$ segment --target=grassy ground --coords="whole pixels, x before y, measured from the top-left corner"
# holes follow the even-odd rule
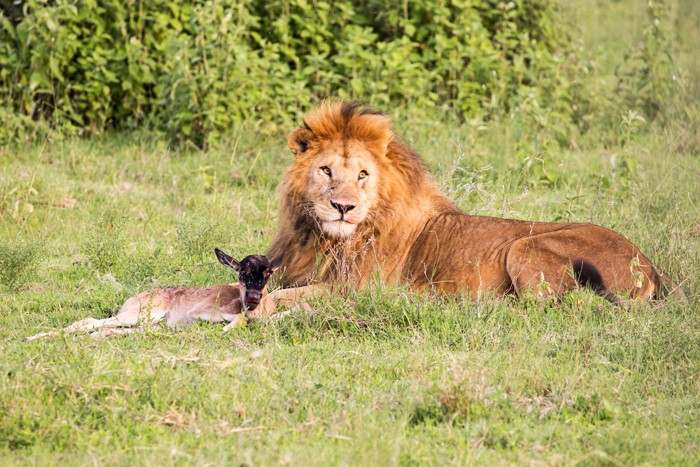
[[[180,331],[159,328],[118,339],[96,340],[80,335],[22,345],[21,338],[89,316],[107,317],[132,293],[157,285],[200,285],[233,280],[228,271],[216,263],[212,250],[215,245],[237,256],[264,251],[275,230],[277,199],[274,188],[291,157],[283,137],[263,137],[250,128],[236,129],[226,145],[201,153],[176,154],[140,135],[111,135],[88,141],[59,141],[22,149],[0,148],[0,354],[0,458],[3,464],[208,464],[409,464],[478,463],[695,464],[700,462],[700,325],[697,308],[700,286],[699,154],[676,150],[677,130],[653,131],[619,147],[523,153],[508,123],[483,130],[402,119],[396,122],[402,136],[426,159],[446,190],[469,212],[541,220],[592,221],[623,233],[682,284],[690,301],[643,304],[630,310],[616,308],[587,292],[577,292],[556,303],[510,300],[432,300],[397,289],[374,290],[317,302],[318,315],[254,324],[224,336],[219,326],[199,325]],[[597,19],[582,21],[584,32]]]

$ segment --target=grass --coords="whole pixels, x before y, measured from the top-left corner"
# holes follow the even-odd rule
[[[622,232],[682,284],[689,300],[642,304],[632,309],[615,308],[587,291],[574,292],[558,303],[493,298],[476,303],[460,297],[439,301],[400,289],[374,289],[315,302],[319,314],[251,325],[224,336],[220,327],[202,324],[179,331],[160,327],[118,339],[96,340],[81,335],[23,344],[21,338],[89,316],[106,317],[133,293],[158,285],[200,285],[232,281],[233,276],[216,262],[212,250],[217,245],[237,257],[264,251],[275,230],[277,204],[275,185],[292,158],[283,137],[262,136],[249,128],[235,129],[226,143],[205,152],[174,153],[149,136],[117,134],[94,139],[53,141],[33,147],[0,149],[0,353],[0,458],[3,464],[306,464],[486,464],[497,463],[598,464],[697,464],[700,460],[700,327],[697,310],[700,282],[699,153],[675,150],[679,129],[650,129],[622,146],[526,152],[507,122],[484,129],[405,119],[395,122],[405,140],[423,155],[445,189],[469,212],[539,220],[592,221]],[[599,11],[592,19],[578,12],[584,34],[607,17]],[[613,21],[620,21],[620,5],[615,2]]]

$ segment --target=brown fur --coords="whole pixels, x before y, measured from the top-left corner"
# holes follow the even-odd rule
[[[191,324],[199,319],[211,322],[221,322],[238,323],[242,317],[243,305],[241,298],[241,288],[237,285],[217,285],[211,287],[189,288],[164,287],[143,292],[126,300],[116,316],[102,319],[88,318],[78,321],[62,330],[44,332],[25,338],[24,342],[55,337],[61,333],[89,332],[96,337],[130,333],[136,327],[143,323],[154,325],[164,321],[170,326]]]
[[[415,289],[454,293],[470,293],[477,297],[486,292],[498,295],[529,292],[539,296],[559,295],[579,286],[587,286],[610,301],[619,302],[618,293],[634,298],[652,298],[659,296],[662,277],[647,258],[626,238],[612,231],[592,224],[542,223],[466,215],[440,191],[421,158],[399,141],[392,131],[390,118],[353,103],[326,101],[308,114],[304,126],[290,133],[289,144],[296,157],[280,185],[281,202],[277,235],[267,255],[286,254],[280,281],[285,287],[298,287],[320,282],[331,283],[346,282],[358,286],[364,285],[377,273],[385,283],[404,283]],[[364,208],[368,214],[355,225],[347,225],[334,219],[341,215],[330,208],[340,197],[358,213]],[[373,185],[352,175],[365,166],[373,168],[369,172]],[[323,222],[337,225],[341,234],[329,234]],[[328,166],[327,180],[321,173]]]
[[[102,319],[88,318],[76,322],[62,330],[41,333],[25,338],[24,342],[54,337],[61,333],[88,332],[97,337],[130,333],[142,323],[157,324],[165,320],[169,326],[186,325],[199,320],[216,323],[228,322],[224,330],[232,329],[244,321],[243,316],[254,319],[265,316],[265,309],[270,308],[267,284],[270,276],[280,265],[282,258],[278,257],[270,262],[267,258],[257,255],[249,255],[239,262],[216,247],[215,253],[221,264],[237,272],[239,276],[239,282],[234,285],[217,285],[206,287],[163,287],[143,292],[126,300],[116,316]]]

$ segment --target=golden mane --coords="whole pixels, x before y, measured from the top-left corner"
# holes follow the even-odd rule
[[[304,121],[304,126],[312,132],[320,141],[356,139],[363,142],[377,152],[384,151],[393,136],[391,129],[391,119],[386,115],[367,108],[356,102],[346,102],[338,100],[325,100],[308,114]]]
[[[397,233],[395,226],[414,222],[420,217],[439,212],[458,211],[453,203],[441,193],[421,158],[398,140],[391,128],[391,119],[384,114],[367,108],[360,103],[327,100],[308,113],[302,129],[313,134],[306,152],[297,155],[294,162],[285,175],[279,189],[281,198],[278,233],[269,250],[270,255],[283,251],[285,256],[284,269],[278,281],[283,285],[302,285],[318,280],[349,280],[355,283],[365,283],[372,272],[379,272],[396,280],[400,272],[397,261],[392,261],[384,256],[396,258],[406,255],[410,246],[409,237],[415,237],[418,232],[408,231]],[[311,161],[319,150],[328,144],[340,142],[346,144],[351,141],[359,141],[370,152],[382,175],[383,182],[379,189],[378,201],[371,216],[359,227],[357,234],[348,240],[331,239],[323,235],[316,220],[309,214],[305,197]]]

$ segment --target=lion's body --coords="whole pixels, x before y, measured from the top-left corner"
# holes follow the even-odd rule
[[[608,291],[623,292],[633,297],[652,298],[660,286],[660,277],[650,261],[626,238],[610,230],[591,224],[543,223],[465,215],[460,213],[437,216],[430,220],[413,246],[404,270],[404,276],[409,284],[415,288],[435,287],[446,292],[468,291],[477,294],[487,291],[497,294],[532,292],[536,295],[559,295],[580,285],[588,285],[601,294],[611,296]],[[597,272],[599,277],[590,277]],[[480,239],[476,243],[469,239]]]
[[[279,231],[267,254],[274,256],[285,252],[281,285],[295,288],[318,282],[347,282],[361,286],[378,275],[384,283],[402,283],[414,288],[450,293],[468,293],[478,296],[486,291],[498,295],[530,291],[538,295],[559,295],[580,285],[587,285],[611,301],[617,301],[611,291],[633,297],[650,298],[658,295],[663,277],[630,241],[615,232],[590,224],[542,223],[466,215],[441,192],[420,157],[396,139],[386,116],[345,103],[325,103],[310,113],[303,128],[293,131],[288,140],[296,158],[280,186],[281,198]]]

